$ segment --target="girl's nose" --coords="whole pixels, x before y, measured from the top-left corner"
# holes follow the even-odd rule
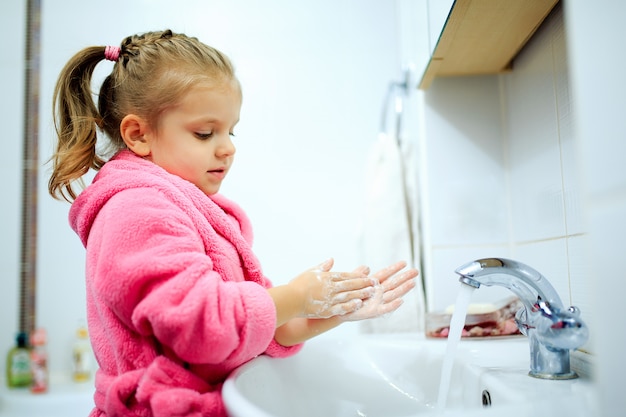
[[[230,135],[228,135],[222,140],[216,150],[216,155],[221,158],[232,156],[236,153],[236,149]]]

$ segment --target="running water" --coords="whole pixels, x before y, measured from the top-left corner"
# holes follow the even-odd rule
[[[457,296],[453,314],[451,320],[447,341],[446,352],[444,359],[442,368],[437,407],[438,411],[442,411],[445,407],[448,394],[452,370],[456,354],[457,346],[461,338],[470,301],[474,288],[468,285],[461,283],[461,287]]]

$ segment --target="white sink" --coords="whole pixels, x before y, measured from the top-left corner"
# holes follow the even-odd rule
[[[347,340],[324,337],[308,342],[300,353],[290,358],[278,359],[260,356],[236,370],[224,384],[223,395],[230,417],[339,417],[348,416],[389,417],[435,415],[485,416],[489,415],[536,416],[550,409],[558,415],[581,416],[595,414],[593,384],[586,377],[565,381],[540,380],[527,376],[530,363],[528,341],[523,337],[483,340],[461,340],[452,373],[452,380],[445,410],[441,413],[436,408],[442,364],[446,349],[446,340],[425,339],[416,335],[363,335]],[[491,406],[485,408],[482,402],[490,402]]]

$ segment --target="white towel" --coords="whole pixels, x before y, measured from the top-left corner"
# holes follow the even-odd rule
[[[413,150],[408,141],[400,149],[394,137],[381,133],[370,151],[366,176],[366,196],[363,216],[359,230],[359,237],[361,262],[369,266],[374,272],[400,260],[405,260],[410,266],[419,268],[420,262],[419,242],[417,216],[417,180],[413,174],[416,160]],[[424,305],[424,297],[421,276],[418,276],[418,285],[404,297],[404,303],[399,309],[387,316],[361,322],[361,329],[365,332],[406,332],[423,331]],[[407,194],[405,198],[405,181]],[[407,217],[407,202],[409,213]]]

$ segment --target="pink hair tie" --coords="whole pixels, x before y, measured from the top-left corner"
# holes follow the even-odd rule
[[[121,50],[121,48],[116,46],[106,46],[104,54],[106,59],[110,61],[114,61],[114,62],[118,60]]]

